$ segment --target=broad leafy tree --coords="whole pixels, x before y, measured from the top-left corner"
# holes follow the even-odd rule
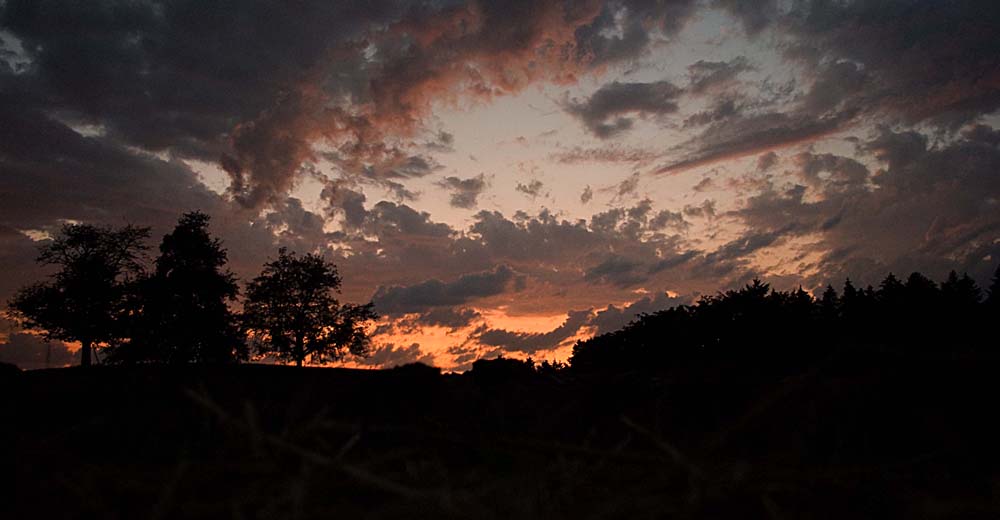
[[[335,265],[314,254],[300,256],[281,248],[276,259],[265,264],[262,273],[248,284],[244,306],[244,323],[258,355],[270,355],[284,361],[294,361],[299,367],[307,360],[317,363],[342,359],[347,353],[363,356],[368,354],[370,341],[366,331],[367,325],[377,317],[370,303],[363,305],[341,304],[336,297],[341,285],[341,280]]]
[[[133,301],[133,318],[130,323],[130,342],[115,350],[113,359],[120,362],[189,363],[227,363],[246,358],[246,345],[236,317],[228,305],[237,299],[238,289],[235,276],[226,269],[227,254],[220,241],[209,234],[208,227],[210,216],[199,212],[191,212],[182,216],[174,230],[163,238],[154,274],[137,283]]]
[[[81,343],[81,366],[91,365],[92,351],[96,345],[117,343],[124,335],[121,318],[125,311],[126,296],[131,283],[143,274],[144,242],[149,236],[149,228],[128,225],[120,228],[104,227],[85,224],[69,224],[64,226],[57,237],[41,247],[37,262],[60,268],[46,281],[25,287],[16,293],[9,305],[12,314],[24,327],[42,332],[47,338]]]

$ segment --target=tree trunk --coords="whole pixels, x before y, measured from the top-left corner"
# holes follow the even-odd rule
[[[295,342],[295,358],[297,367],[302,367],[305,353],[304,352],[304,339],[302,335],[297,335]]]
[[[81,352],[81,366],[86,367],[91,366],[91,358],[92,344],[89,340],[80,341],[82,345]]]

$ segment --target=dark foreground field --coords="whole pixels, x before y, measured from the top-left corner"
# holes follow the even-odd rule
[[[421,365],[381,372],[268,366],[66,369],[4,374],[0,380],[3,417],[2,440],[13,475],[13,496],[4,501],[5,518],[734,518],[997,518],[1000,513],[1000,485],[997,423],[1000,363],[987,360],[869,358],[825,364],[787,377],[739,366],[687,370],[682,377],[623,374],[598,376],[473,374],[441,376]]]

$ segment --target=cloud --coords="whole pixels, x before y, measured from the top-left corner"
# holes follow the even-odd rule
[[[389,368],[414,363],[423,363],[430,366],[434,366],[434,357],[430,354],[423,351],[419,343],[412,343],[408,346],[399,346],[393,343],[389,343],[375,347],[369,357],[359,359],[359,364],[380,368]]]
[[[589,281],[608,283],[623,287],[629,287],[644,282],[647,278],[646,274],[641,270],[642,263],[617,255],[610,255],[602,262],[587,269],[585,272],[584,278]]]
[[[381,313],[392,314],[422,312],[432,307],[464,304],[474,299],[492,296],[505,292],[515,277],[514,271],[506,265],[501,265],[490,271],[466,274],[451,282],[444,282],[433,278],[412,286],[383,286],[378,288],[372,298],[376,305],[376,310]]]
[[[581,193],[580,198],[581,203],[586,204],[590,202],[593,198],[593,191],[591,186],[587,185]]]
[[[485,190],[488,185],[485,175],[481,173],[477,176],[465,179],[461,179],[453,176],[447,177],[436,184],[451,190],[450,205],[457,208],[470,209],[476,206],[479,195]]]
[[[533,199],[541,195],[544,187],[544,183],[536,178],[526,184],[518,182],[516,185],[515,190]]]
[[[670,297],[665,291],[651,297],[647,296],[623,306],[610,305],[595,312],[588,324],[596,329],[595,334],[599,335],[620,329],[641,314],[647,314],[677,306],[691,303],[691,297]]]
[[[810,142],[840,130],[854,117],[855,113],[843,113],[823,118],[816,118],[806,114],[790,114],[773,112],[749,116],[738,116],[712,124],[700,135],[681,146],[692,146],[698,149],[678,159],[664,164],[655,169],[656,174],[671,174],[724,160],[771,151],[776,148],[785,147],[793,144]]]
[[[774,167],[778,163],[779,159],[778,155],[774,152],[770,151],[759,156],[756,165],[758,171],[767,171]]]
[[[25,49],[31,65],[18,74],[5,73],[5,97],[15,106],[58,110],[64,119],[99,125],[109,137],[129,146],[206,161],[219,161],[232,180],[231,193],[245,205],[255,208],[282,200],[305,164],[318,159],[314,145],[320,142],[335,150],[345,173],[380,179],[418,176],[435,167],[425,157],[407,152],[409,141],[434,100],[466,96],[484,99],[515,93],[538,80],[569,81],[591,61],[585,53],[578,53],[575,30],[594,21],[601,8],[555,1],[419,4],[375,0],[364,7],[314,0],[279,6],[260,4],[245,6],[235,18],[227,5],[204,6],[201,2],[182,1],[161,5],[134,3],[96,11],[90,6],[65,6],[58,2],[12,0],[0,8],[0,26]],[[435,151],[449,146],[447,139],[437,139]]]
[[[689,84],[686,91],[692,94],[699,95],[720,91],[733,85],[737,77],[743,72],[753,69],[745,57],[740,56],[728,61],[712,61],[700,60],[688,66]]]
[[[513,351],[533,354],[539,351],[554,349],[573,337],[590,321],[591,311],[569,311],[567,318],[560,326],[548,332],[540,333],[515,332],[502,329],[488,329],[480,332],[476,338],[479,342],[485,345],[499,347],[506,351]]]
[[[589,58],[596,65],[635,60],[645,53],[657,33],[670,37],[676,35],[694,15],[696,10],[696,0],[675,0],[668,2],[651,2],[643,0],[606,1],[598,16],[576,30],[578,53]]]
[[[617,145],[610,145],[597,148],[582,148],[578,146],[566,151],[552,154],[551,159],[563,164],[598,163],[620,163],[625,162],[634,163],[638,166],[644,165],[661,156],[661,152],[646,149],[626,147]]]
[[[993,173],[1000,167],[1000,151],[996,146],[976,140],[973,135],[932,146],[926,137],[916,132],[899,132],[883,129],[877,136],[859,145],[860,151],[871,155],[885,167],[871,173],[855,159],[827,154],[803,154],[797,157],[797,178],[823,190],[820,198],[806,199],[804,186],[767,187],[748,199],[746,206],[735,213],[748,226],[769,236],[782,231],[790,236],[809,235],[820,241],[815,247],[827,253],[816,267],[818,279],[829,280],[845,276],[870,280],[886,271],[905,272],[917,270],[941,276],[957,266],[982,280],[988,280],[992,262],[984,258],[997,258],[1000,227],[996,201],[1000,199],[1000,182]]]
[[[655,230],[670,229],[681,232],[685,231],[690,227],[690,223],[687,222],[681,212],[675,212],[667,210],[661,210],[649,222],[650,229]]]
[[[634,120],[624,115],[635,114],[642,117],[659,116],[676,112],[678,108],[677,99],[683,93],[681,89],[666,81],[646,83],[623,83],[615,81],[603,86],[585,100],[568,99],[564,103],[564,109],[570,114],[580,119],[586,128],[597,137],[604,139],[609,138],[630,129]]]

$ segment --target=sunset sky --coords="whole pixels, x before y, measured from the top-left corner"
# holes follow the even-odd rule
[[[228,248],[232,271],[247,281],[282,244],[298,252],[320,251],[340,267],[345,302],[374,301],[380,315],[373,357],[352,364],[386,366],[418,360],[461,371],[477,358],[504,355],[562,361],[577,339],[617,329],[637,314],[665,308],[760,277],[778,289],[815,288],[850,277],[862,284],[917,270],[939,280],[953,268],[985,283],[1000,258],[1000,1],[905,0],[459,1],[94,1],[0,0],[0,300],[46,274],[33,263],[38,246],[66,222],[152,225],[152,248],[183,212],[201,209],[212,216],[212,230]],[[33,369],[44,359],[44,344],[4,320],[0,329],[0,358]],[[49,363],[69,362],[65,347],[59,344]]]

